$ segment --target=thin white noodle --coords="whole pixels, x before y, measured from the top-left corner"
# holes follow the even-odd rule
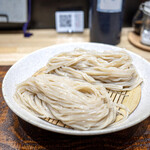
[[[48,61],[46,72],[44,73],[52,74],[56,74],[60,76],[67,76],[74,79],[82,81],[86,81],[95,84],[99,83],[98,84],[102,83],[104,87],[105,87],[110,90],[120,91],[124,91],[131,90],[137,86],[142,82],[142,80],[139,76],[135,68],[132,63],[132,59],[126,52],[122,51],[105,51],[101,53],[96,51],[89,51],[81,49],[77,49],[72,52],[66,52],[59,54]]]
[[[50,59],[47,65],[46,69],[42,74],[34,76],[29,78],[25,81],[18,85],[15,93],[14,98],[23,108],[35,115],[41,118],[49,117],[55,119],[62,121],[65,124],[75,129],[82,130],[99,130],[104,128],[110,125],[114,124],[117,116],[121,114],[123,116],[123,120],[127,118],[129,112],[127,108],[121,104],[117,104],[111,101],[111,99],[106,89],[117,91],[122,91],[131,90],[140,84],[142,80],[139,76],[134,66],[133,66],[131,57],[123,51],[108,51],[101,53],[94,51],[88,51],[79,49],[71,52],[62,53]],[[125,112],[120,112],[119,108],[125,110]]]

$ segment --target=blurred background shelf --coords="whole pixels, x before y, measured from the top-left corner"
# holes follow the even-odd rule
[[[85,28],[88,28],[89,26],[89,22],[88,17],[89,14],[90,0],[77,0],[73,1],[69,0],[32,0],[31,7],[31,20],[29,26],[30,29],[41,29],[45,28],[50,29],[48,28],[54,29],[55,27],[55,13],[57,10],[68,9],[79,9],[84,11],[84,24]],[[147,0],[125,0],[123,23],[124,28],[125,27],[128,27],[132,25],[132,21],[133,17],[138,9],[140,4]],[[0,23],[0,29],[5,29],[9,30],[14,29],[22,29],[22,23],[16,23],[18,22],[14,23]],[[27,5],[23,4],[28,2],[26,1],[28,0],[13,0],[11,2],[15,3],[14,2],[18,3],[18,7],[17,8],[21,6],[20,5],[22,5],[21,8],[24,7],[24,13],[22,12],[24,14],[24,18],[27,14],[25,12]],[[0,0],[0,2],[2,1],[6,3],[7,3],[5,0]],[[8,6],[10,5],[10,1],[10,0],[8,2]],[[10,7],[7,7],[7,10],[11,8]],[[17,11],[16,8],[14,9]]]

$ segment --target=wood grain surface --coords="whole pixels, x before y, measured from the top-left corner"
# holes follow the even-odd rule
[[[70,34],[66,33],[57,33],[56,30],[52,29],[42,29],[38,30],[31,30],[30,32],[34,35],[28,38],[24,38],[23,35],[22,31],[0,31],[0,65],[11,65],[23,57],[39,49],[56,44],[66,43],[79,42],[88,42],[90,41],[89,37],[89,29],[85,29],[83,33],[74,33]],[[122,30],[121,37],[121,41],[117,46],[128,49],[129,50],[140,55],[149,61],[150,61],[150,52],[146,51],[141,50],[143,49],[138,48],[131,44],[128,40],[128,33],[134,29],[132,28],[123,28]]]
[[[122,149],[127,150],[150,150],[150,117],[145,120],[139,124],[125,130],[110,134],[94,136],[76,136],[64,135],[47,131],[34,126],[24,121],[20,118],[15,115],[8,107],[5,102],[2,95],[2,90],[0,90],[0,150],[18,150],[22,149],[27,150],[38,150],[36,149],[43,150],[54,150],[61,149],[59,150],[66,149],[76,149],[80,150],[84,149],[88,150],[93,148],[94,150],[98,149],[103,150],[113,150],[111,149],[118,150]],[[1,89],[2,81],[3,79],[5,74],[9,68],[9,66],[0,66],[0,87]]]

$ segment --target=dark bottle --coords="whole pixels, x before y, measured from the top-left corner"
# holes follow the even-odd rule
[[[124,0],[91,0],[90,3],[89,21],[90,31],[90,41],[93,42],[97,42],[102,43],[115,45],[119,43],[120,41],[120,37],[122,25],[123,13]]]

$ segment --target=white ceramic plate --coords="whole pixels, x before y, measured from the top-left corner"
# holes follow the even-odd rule
[[[121,50],[123,49],[117,47],[103,44],[89,43],[73,43],[69,44],[66,44],[56,45],[44,48],[30,54],[19,61],[12,66],[7,73],[3,81],[2,88],[4,98],[7,104],[13,112],[24,120],[38,127],[42,128],[46,130],[65,134],[76,135],[93,135],[104,134],[119,131],[130,127],[142,121],[148,117],[150,116],[150,93],[149,89],[150,85],[150,63],[141,57],[129,51],[127,51],[131,56],[133,58],[133,62],[137,69],[140,75],[143,79],[141,100],[138,106],[135,111],[131,114],[127,120],[115,126],[106,128],[98,131],[79,131],[60,127],[49,123],[34,116],[25,110],[23,109],[14,101],[13,96],[17,84],[23,81],[34,74],[37,70],[46,65],[47,61],[56,54],[60,53],[61,52],[74,50],[72,49],[77,48],[82,48],[92,50],[104,51],[105,50]]]

